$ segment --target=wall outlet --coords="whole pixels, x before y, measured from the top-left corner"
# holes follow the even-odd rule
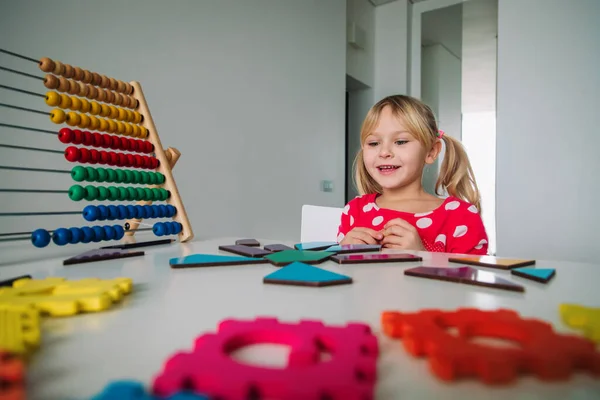
[[[323,180],[321,183],[321,185],[322,191],[327,192],[333,192],[333,182],[329,180]]]

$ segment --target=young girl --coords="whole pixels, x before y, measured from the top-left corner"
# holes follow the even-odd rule
[[[338,243],[343,244],[380,244],[387,248],[469,254],[487,254],[488,238],[480,214],[480,196],[468,158],[460,142],[438,130],[434,115],[430,108],[415,98],[401,95],[388,96],[375,104],[366,117],[361,130],[361,148],[355,160],[355,179],[360,196],[350,201],[344,208],[338,233]],[[426,193],[422,186],[422,175],[425,165],[434,163],[442,148],[442,140],[447,148],[436,187],[436,195],[442,189],[449,195],[444,199]]]

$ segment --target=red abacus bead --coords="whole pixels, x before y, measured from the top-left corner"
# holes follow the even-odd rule
[[[153,169],[157,169],[159,167],[160,163],[158,159],[157,158],[153,158],[152,170]]]
[[[136,160],[133,154],[126,154],[127,162],[128,163],[127,165],[131,167],[137,167]]]
[[[146,152],[148,153],[152,153],[154,150],[154,146],[151,142],[147,141],[145,143],[144,141],[146,148]]]
[[[83,140],[83,132],[80,130],[76,129],[74,130],[73,131],[73,141],[71,141],[75,144],[82,144]]]
[[[137,154],[133,157],[135,157],[135,163],[136,167],[141,168],[145,168],[145,161],[143,157],[143,156]]]
[[[134,139],[128,138],[129,146],[129,148],[131,151],[138,152],[139,150],[138,144],[136,140]]]
[[[101,147],[104,148],[111,148],[112,144],[112,139],[110,135],[101,135],[102,137],[102,143]]]
[[[118,155],[119,161],[117,165],[121,167],[128,166],[128,161],[126,155],[123,153],[118,153]]]
[[[116,150],[120,148],[121,144],[121,142],[120,137],[116,136],[107,136],[110,137],[111,143],[111,148]]]
[[[71,162],[76,162],[80,160],[81,156],[81,152],[78,148],[73,146],[68,146],[65,150],[64,154],[66,159]]]
[[[129,148],[129,141],[127,137],[120,137],[121,144],[120,147],[121,150],[128,150]]]
[[[59,141],[66,144],[71,143],[74,137],[73,131],[69,128],[64,128],[60,129],[58,136]]]
[[[112,166],[115,166],[119,164],[119,158],[117,153],[113,152],[108,152],[109,158],[108,164]]]
[[[82,163],[88,163],[91,159],[91,155],[89,150],[85,148],[81,148],[80,150],[81,154],[80,161]]]
[[[100,157],[99,163],[104,165],[108,164],[110,157],[109,158],[109,153],[105,151],[99,151]]]
[[[93,146],[98,147],[102,147],[103,142],[103,138],[101,134],[97,132],[93,133],[92,132],[93,140]]]
[[[84,131],[83,134],[83,144],[87,146],[93,145],[93,137],[92,133],[88,131]]]
[[[90,162],[91,164],[95,164],[99,162],[100,160],[100,155],[97,149],[92,149],[90,151],[89,149],[90,155]]]

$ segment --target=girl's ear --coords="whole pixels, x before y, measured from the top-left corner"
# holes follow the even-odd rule
[[[437,158],[442,148],[442,144],[441,140],[436,140],[432,147],[426,155],[425,162],[427,164],[433,164]]]

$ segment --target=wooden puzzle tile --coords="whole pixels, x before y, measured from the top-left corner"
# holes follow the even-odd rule
[[[381,245],[354,244],[350,244],[348,245],[336,245],[326,248],[325,251],[334,252],[338,254],[353,253],[369,252],[373,252],[380,251],[382,247]]]
[[[561,318],[565,324],[572,328],[581,330],[585,337],[599,345],[600,343],[600,308],[587,307],[575,304],[565,304],[560,305],[559,310]]]
[[[13,354],[0,350],[0,399],[5,400],[26,400],[25,383],[25,367],[24,362]]]
[[[274,253],[286,250],[294,250],[294,249],[286,245],[282,244],[268,244],[270,245],[265,245],[264,248],[266,250]]]
[[[134,381],[115,381],[108,384],[101,392],[90,399],[91,400],[209,400],[209,398],[203,395],[197,394],[187,391],[179,392],[167,397],[157,397],[147,392],[142,383]]]
[[[411,254],[389,253],[370,253],[368,254],[339,254],[331,257],[332,260],[340,264],[350,264],[373,263],[405,262],[411,262],[422,261],[422,257]]]
[[[310,242],[298,243],[293,246],[297,250],[315,250],[313,251],[323,250],[329,247],[334,246],[338,244],[337,242],[323,241],[312,241],[314,242]]]
[[[507,270],[513,268],[526,266],[535,264],[535,260],[515,259],[502,258],[491,256],[474,256],[470,257],[450,257],[448,260],[451,262],[485,267],[501,269]]]
[[[288,285],[309,286],[315,286],[320,287],[352,283],[352,278],[348,276],[328,271],[323,269],[299,262],[294,262],[264,277],[263,282],[268,283]]]
[[[545,283],[549,282],[556,274],[556,269],[541,269],[525,267],[520,267],[518,268],[511,269],[511,274],[527,279],[533,280],[538,282]]]
[[[526,291],[524,287],[499,277],[492,273],[487,271],[482,271],[471,267],[463,266],[465,267],[453,268],[447,267],[443,268],[431,267],[417,267],[403,271],[405,275],[438,280],[447,281],[471,285],[488,287],[513,291],[522,292]]]
[[[139,256],[143,256],[145,253],[142,251],[127,251],[119,249],[95,249],[83,253],[77,256],[67,259],[63,261],[63,265],[72,265],[76,264],[100,261]]]
[[[8,352],[18,354],[26,354],[38,347],[41,339],[39,311],[30,305],[8,305],[0,302],[0,348]]]
[[[334,253],[322,251],[310,251],[290,250],[286,250],[265,256],[268,261],[274,265],[278,266],[282,266],[290,264],[294,262],[302,262],[308,264],[317,264],[328,260]]]
[[[260,242],[255,239],[240,239],[235,241],[235,245],[240,245],[254,247],[260,246]]]
[[[145,247],[161,245],[166,244],[170,244],[176,241],[174,239],[158,239],[160,240],[155,240],[139,242],[125,243],[100,247],[100,249],[124,249],[122,250],[133,248]]]
[[[222,266],[241,265],[266,263],[268,261],[263,258],[236,256],[228,256],[208,254],[195,254],[188,256],[170,259],[169,262],[171,268],[184,268],[207,267]]]
[[[248,257],[263,257],[272,253],[268,251],[260,248],[250,246],[236,245],[223,245],[218,247],[220,250],[240,255]]]

